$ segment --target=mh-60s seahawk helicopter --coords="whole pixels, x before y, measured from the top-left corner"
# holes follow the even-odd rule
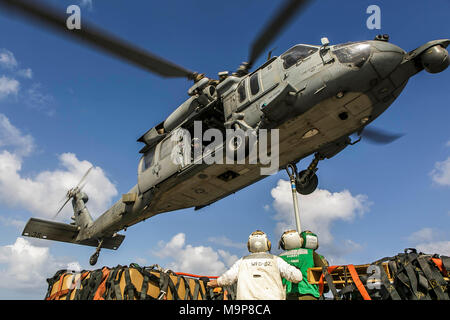
[[[201,123],[203,130],[213,128],[223,133],[230,128],[256,133],[263,129],[279,129],[277,170],[293,165],[311,154],[315,158],[306,170],[296,173],[296,188],[302,195],[314,192],[318,182],[316,173],[318,161],[332,157],[355,142],[350,139],[353,134],[384,142],[392,141],[396,136],[376,132],[366,127],[388,108],[404,89],[410,77],[423,70],[433,73],[443,72],[450,63],[447,49],[450,39],[430,41],[408,53],[390,42],[387,35],[377,36],[374,40],[332,45],[323,37],[320,45],[295,45],[278,57],[269,57],[264,64],[251,71],[253,64],[287,23],[308,2],[301,0],[288,1],[253,42],[248,60],[233,73],[221,72],[218,80],[210,79],[153,55],[84,23],[81,30],[67,30],[65,13],[36,1],[14,0],[0,0],[2,6],[37,20],[53,29],[164,77],[184,77],[195,82],[188,92],[190,97],[167,118],[144,134],[138,141],[145,144],[141,151],[143,155],[138,165],[138,182],[134,187],[94,222],[86,207],[87,196],[82,190],[82,181],[67,193],[66,204],[71,198],[74,212],[73,223],[67,224],[31,218],[22,233],[27,236],[97,247],[89,262],[95,265],[101,248],[117,249],[125,238],[117,232],[157,214],[185,208],[202,208],[264,178],[260,173],[261,164],[238,163],[208,164],[203,161],[193,161],[192,145],[199,143],[193,140],[195,123]],[[246,139],[234,139],[223,143],[223,149],[237,151]],[[174,162],[171,156],[175,147],[182,161]],[[206,143],[200,140],[200,148]]]

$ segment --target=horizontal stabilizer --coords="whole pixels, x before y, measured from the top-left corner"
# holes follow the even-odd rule
[[[68,224],[31,218],[26,225],[23,231],[22,235],[41,239],[51,240],[95,247],[97,247],[98,243],[97,239],[88,239],[80,241],[75,241],[79,232],[77,226]],[[101,248],[111,249],[116,250],[121,244],[125,237],[126,236],[117,234],[116,236],[103,238],[103,242]]]

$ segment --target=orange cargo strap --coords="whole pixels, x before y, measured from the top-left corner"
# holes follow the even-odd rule
[[[52,295],[45,300],[60,300],[60,297],[69,293],[71,289],[67,289],[61,290],[64,282],[64,277],[67,275],[74,275],[71,273],[65,273],[63,274],[62,274],[59,280],[58,290]],[[84,272],[81,276],[77,283],[84,279],[89,273],[90,272]],[[66,300],[67,300],[71,297],[67,297]],[[77,285],[78,284],[75,284],[75,288]]]
[[[228,292],[229,291],[225,290],[223,292],[223,300],[228,300]]]
[[[371,298],[366,289],[362,283],[358,275],[354,266],[354,265],[351,264],[347,266],[354,283],[358,289],[365,301],[366,300],[371,300]]]
[[[321,297],[323,295],[324,287],[324,274],[322,273],[320,278],[319,281],[319,291]],[[330,274],[337,268],[340,266],[331,266],[327,268],[327,272]]]
[[[62,289],[64,277],[68,274],[64,273],[63,273],[60,278],[59,281],[58,289],[54,294],[47,298],[47,300],[60,300],[60,297],[63,295],[67,294],[69,291],[68,289],[62,290],[60,289]]]
[[[175,272],[175,274],[182,276],[186,276],[196,278],[204,278],[215,279],[219,277],[217,276],[205,276],[192,274],[180,272]]]
[[[439,269],[444,276],[448,276],[447,272],[443,266],[442,260],[437,258],[431,258],[431,259],[434,263]]]
[[[95,293],[93,300],[105,300],[103,296],[106,291],[106,282],[110,273],[110,269],[106,267],[103,267],[102,270],[102,279],[100,284],[96,292]]]

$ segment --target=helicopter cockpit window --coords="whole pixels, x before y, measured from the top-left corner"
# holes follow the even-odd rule
[[[155,152],[155,149],[153,148],[144,155],[144,159],[142,169],[142,171],[144,171],[151,167],[152,165],[153,160]]]
[[[243,102],[246,98],[246,91],[245,84],[245,80],[240,83],[238,88],[237,90],[239,98],[239,102]]]
[[[319,50],[318,49],[317,47],[313,47],[302,45],[296,45],[281,56],[281,59],[283,59],[283,65],[285,69],[287,69],[296,64],[298,61],[303,60]]]
[[[339,61],[344,64],[350,64],[359,68],[367,61],[370,55],[370,45],[366,43],[360,42],[355,42],[351,43],[347,43],[342,45],[335,46],[333,51]]]
[[[252,95],[256,95],[259,91],[260,87],[259,86],[258,74],[260,73],[255,73],[255,74],[251,76],[250,81],[250,90]]]

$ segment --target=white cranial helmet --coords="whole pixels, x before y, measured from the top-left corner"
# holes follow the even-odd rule
[[[271,243],[268,239],[267,235],[263,232],[259,230],[257,230],[250,235],[247,243],[248,249],[251,253],[264,252],[270,251],[271,247]]]
[[[301,248],[303,244],[303,239],[300,235],[296,230],[288,230],[283,233],[280,240],[279,245],[283,250],[287,250]]]

